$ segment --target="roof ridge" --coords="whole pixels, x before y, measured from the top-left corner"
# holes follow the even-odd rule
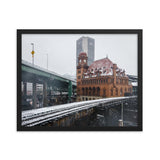
[[[102,59],[95,60],[93,63],[100,60],[107,59],[113,63],[109,58],[100,58]]]

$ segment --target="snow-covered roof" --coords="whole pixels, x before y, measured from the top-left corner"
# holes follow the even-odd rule
[[[102,76],[113,75],[113,63],[109,58],[105,58],[103,59],[97,60],[92,63],[89,67],[86,73],[85,74],[84,72],[85,76],[84,78],[88,78],[88,76],[91,77],[96,77],[99,72],[99,76]],[[117,67],[116,70],[117,76],[125,76],[125,71]]]
[[[111,66],[112,68],[113,66],[112,60],[111,62],[108,58],[104,58],[104,59],[97,60],[95,61],[90,65],[88,70],[92,70],[91,69],[95,70],[97,68],[99,70],[106,70],[108,74],[111,70]]]
[[[131,82],[132,86],[138,86],[138,82]]]

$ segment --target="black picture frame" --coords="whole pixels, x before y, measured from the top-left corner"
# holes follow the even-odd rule
[[[142,36],[143,30],[141,29],[46,29],[48,30],[42,29],[17,29],[17,131],[143,131],[142,122],[142,77],[142,50]],[[22,54],[21,56],[22,50],[22,34],[137,34],[138,36],[138,61],[137,59],[138,65],[138,126],[134,127],[97,127],[91,128],[87,127],[83,128],[65,127],[43,127],[39,126],[29,127],[25,127],[21,126],[21,76],[21,64]]]

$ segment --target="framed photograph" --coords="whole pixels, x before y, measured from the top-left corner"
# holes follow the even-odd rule
[[[101,30],[97,29],[75,30],[28,30],[18,29],[17,32],[17,131],[142,131],[142,29]]]

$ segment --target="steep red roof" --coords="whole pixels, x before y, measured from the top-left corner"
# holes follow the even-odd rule
[[[112,71],[111,67],[113,67],[113,63],[110,59],[106,58],[102,59],[95,61],[89,66],[88,70],[91,70],[89,71],[93,70],[94,71],[99,70],[103,72],[102,75],[104,73],[108,74]]]
[[[89,67],[86,73],[84,73],[84,78],[95,77],[97,77],[98,73],[100,77],[101,76],[113,75],[113,63],[110,59],[106,58],[103,59],[97,60],[92,63]],[[126,76],[125,74],[125,70],[123,70],[117,67],[116,70],[116,76]]]

